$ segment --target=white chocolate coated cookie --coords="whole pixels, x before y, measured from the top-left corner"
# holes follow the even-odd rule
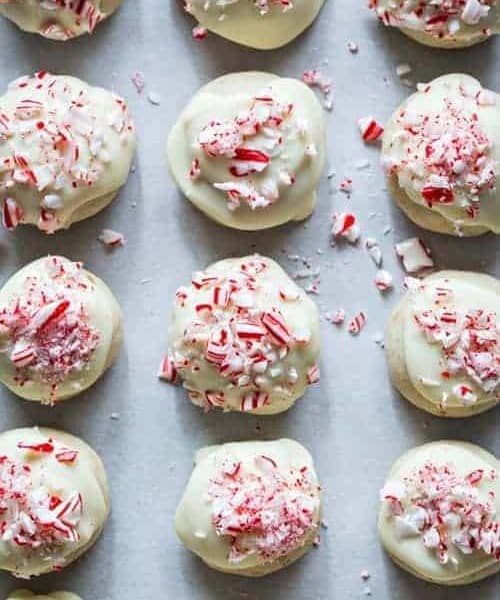
[[[278,264],[268,258],[256,255],[247,257],[222,260],[193,275],[191,285],[180,288],[177,292],[169,333],[169,348],[160,376],[171,381],[181,379],[191,401],[207,410],[218,407],[226,411],[239,411],[262,415],[279,413],[289,409],[304,393],[308,385],[319,380],[318,358],[320,349],[319,330],[319,313],[313,301],[288,276]]]
[[[121,345],[122,337],[121,309],[111,291],[103,281],[82,268],[82,264],[57,256],[49,256],[32,262],[13,275],[0,290],[0,379],[11,391],[25,399],[52,404],[76,395],[91,386],[115,360]]]
[[[386,337],[386,352],[393,383],[403,396],[418,407],[439,416],[464,417],[483,412],[495,406],[500,400],[500,282],[492,276],[469,272],[443,271],[429,276],[421,281],[416,280],[394,311],[389,322]]]
[[[468,47],[488,39],[492,35],[500,33],[500,2],[496,0],[370,0],[370,5],[375,11],[380,20],[387,26],[397,27],[404,33],[418,42],[430,46],[452,49]]]
[[[500,96],[482,87],[476,79],[462,73],[442,76],[428,84],[419,84],[419,90],[405,101],[390,119],[383,135],[382,160],[395,201],[412,221],[428,230],[459,236],[476,236],[490,231],[500,234],[500,188],[497,184],[500,168]]]
[[[0,0],[0,13],[12,21],[23,30],[28,32],[37,33],[47,38],[60,41],[65,41],[84,34],[92,33],[98,24],[113,13],[121,5],[121,0],[4,0]]]
[[[257,49],[274,49],[285,45],[294,39],[314,22],[325,0],[230,0],[189,0],[185,3],[186,10],[196,18],[201,27],[237,43]]]
[[[81,598],[73,593],[62,591],[53,592],[47,595],[39,595],[32,592],[28,590],[21,589],[10,593],[6,600],[81,600]]]
[[[101,532],[109,514],[110,506],[109,492],[104,468],[98,455],[82,440],[67,433],[51,429],[33,427],[8,431],[0,434],[0,484],[2,491],[0,502],[0,569],[9,571],[17,577],[26,578],[61,569],[75,560],[92,546]]]
[[[205,448],[198,452],[195,467],[176,513],[175,525],[178,536],[188,549],[195,553],[209,566],[222,572],[244,576],[259,577],[284,568],[304,555],[312,546],[317,537],[320,518],[320,490],[311,455],[303,446],[292,440],[283,439],[275,441],[261,441],[239,442]]]
[[[500,571],[500,523],[497,518],[500,508],[500,463],[495,456],[475,445],[457,441],[439,441],[412,449],[399,458],[392,468],[381,494],[381,508],[379,516],[379,532],[383,545],[396,564],[421,579],[444,585],[465,585],[484,578]]]
[[[40,72],[31,77],[26,76],[14,81],[0,100],[0,200],[4,226],[11,231],[20,223],[32,224],[48,234],[67,228],[73,223],[92,216],[107,206],[127,180],[135,148],[135,131],[125,101],[109,91],[91,86],[76,78]]]
[[[316,201],[316,190],[325,160],[325,129],[323,111],[313,92],[303,82],[260,72],[245,72],[223,76],[202,87],[181,114],[170,134],[168,142],[168,157],[172,175],[186,197],[210,218],[226,226],[246,230],[260,230],[296,220],[302,220],[311,214]]]

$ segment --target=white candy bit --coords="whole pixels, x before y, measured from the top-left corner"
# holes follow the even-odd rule
[[[51,210],[57,210],[63,208],[63,200],[59,195],[55,194],[48,194],[42,199],[41,203],[42,207]]]
[[[377,271],[375,278],[375,284],[379,291],[383,292],[388,290],[393,287],[393,278],[391,274],[385,270],[381,269]]]
[[[315,365],[308,369],[307,376],[307,384],[311,384],[319,382],[320,378],[320,369],[318,365]]]
[[[144,89],[145,85],[145,78],[143,73],[141,72],[136,72],[131,78],[131,80],[133,84],[136,89],[137,93],[141,94]]]
[[[377,267],[380,267],[382,263],[382,253],[379,244],[375,238],[367,238],[365,242],[365,247],[369,255]]]
[[[395,249],[398,256],[402,259],[403,266],[407,273],[416,273],[424,269],[430,268],[434,267],[434,263],[430,249],[417,237],[408,239],[396,244]]]
[[[337,325],[341,325],[345,320],[345,315],[346,317],[345,311],[343,308],[339,308],[341,309],[336,310],[334,314],[332,315],[330,319],[333,324]]]
[[[376,143],[382,136],[384,132],[384,129],[373,117],[369,116],[370,117],[365,117],[358,120],[358,126],[362,136],[363,140],[367,143]]]
[[[412,67],[407,63],[402,63],[396,66],[396,73],[400,78],[404,77],[410,73],[412,72]]]
[[[481,19],[482,18],[488,15],[489,7],[484,5],[478,0],[467,0],[464,7],[461,17],[462,20],[465,24],[473,26],[478,24]]]
[[[157,106],[161,104],[161,98],[159,94],[153,91],[152,91],[148,93],[147,98],[149,102],[153,105]]]
[[[348,332],[352,335],[358,335],[366,324],[367,317],[365,312],[361,311],[349,322]]]
[[[357,223],[357,219],[355,215],[351,213],[334,213],[333,218],[333,222],[332,233],[335,238],[341,237],[353,244],[357,242],[360,236],[360,229]]]
[[[171,383],[175,382],[177,378],[177,370],[174,363],[173,357],[169,356],[164,356],[161,361],[158,373],[158,378],[164,381]]]
[[[458,398],[463,401],[464,405],[470,405],[474,404],[477,400],[477,396],[469,386],[462,384],[458,384],[453,387],[452,391],[454,395]]]
[[[105,245],[109,247],[116,247],[125,245],[125,240],[124,235],[116,231],[109,229],[103,229],[99,235],[98,240]]]
[[[353,41],[349,41],[347,44],[347,49],[348,47],[349,52],[353,53],[357,53],[359,49],[358,44]]]

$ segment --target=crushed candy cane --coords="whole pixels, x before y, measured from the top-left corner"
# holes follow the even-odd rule
[[[355,336],[359,334],[364,327],[366,323],[367,319],[367,314],[363,311],[361,311],[353,317],[349,323],[348,330],[350,334]]]
[[[100,334],[91,324],[86,308],[79,298],[81,291],[89,289],[92,284],[82,273],[82,265],[57,257],[48,257],[45,261],[45,274],[39,277],[32,275],[25,278],[23,292],[12,297],[8,304],[0,307],[0,318],[2,351],[6,353],[16,370],[14,380],[19,386],[34,380],[51,386],[51,395],[56,393],[58,385],[71,373],[85,369],[100,340]]]
[[[304,329],[293,330],[280,309],[281,304],[303,302],[298,287],[276,288],[265,278],[269,267],[267,262],[256,256],[236,266],[229,274],[207,271],[194,274],[191,287],[179,289],[176,296],[176,304],[181,310],[189,302],[195,302],[193,315],[186,327],[182,338],[176,341],[162,360],[159,377],[167,381],[183,380],[191,401],[207,410],[215,407],[228,408],[235,395],[239,402],[238,409],[244,412],[255,410],[269,404],[273,395],[288,397],[292,395],[297,384],[314,383],[319,377],[319,371],[314,364],[310,364],[306,373],[300,374],[295,366],[289,366],[288,355],[308,346],[312,332]],[[209,374],[211,382],[209,389],[198,389],[199,380],[193,381],[193,376],[200,372]],[[275,304],[265,308],[258,307],[260,294],[275,298]]]
[[[345,238],[350,243],[354,244],[359,240],[360,234],[360,229],[357,221],[357,217],[352,213],[334,213],[333,218],[332,234],[334,238]]]
[[[280,470],[278,463],[271,457],[260,455],[253,458],[254,464],[250,469],[244,463],[228,455],[215,477],[211,481],[206,495],[211,505],[212,521],[218,536],[230,539],[229,562],[237,563],[249,556],[256,555],[261,563],[268,563],[286,556],[300,548],[306,543],[318,528],[320,499],[320,489],[309,467],[288,467],[284,470]]]
[[[486,483],[495,481],[498,476],[497,471],[479,469],[464,476],[460,475],[452,464],[442,464],[428,461],[421,467],[416,469],[401,481],[389,481],[381,492],[381,501],[386,507],[400,537],[420,537],[424,546],[436,556],[442,565],[457,564],[461,556],[479,552],[500,560],[500,522],[496,521],[495,498],[493,492],[481,491],[481,486]]]
[[[410,238],[396,244],[395,248],[397,256],[401,259],[404,268],[407,273],[417,273],[425,269],[429,269],[435,266],[430,249],[424,244],[420,238]]]
[[[379,291],[384,292],[390,290],[393,286],[393,277],[388,271],[383,269],[379,269],[376,274],[374,282],[376,287]]]
[[[0,459],[0,538],[3,542],[22,549],[34,550],[51,555],[57,546],[75,543],[80,539],[78,528],[84,506],[82,495],[77,491],[65,498],[51,493],[43,484],[35,485],[30,465],[14,461],[3,455]],[[59,462],[72,462],[76,459],[69,456],[68,461],[55,457]],[[46,453],[47,457],[54,453]]]
[[[116,247],[125,245],[125,238],[123,234],[119,232],[109,229],[103,229],[99,235],[98,239],[106,246],[111,247]]]
[[[369,144],[375,143],[379,141],[384,133],[384,129],[374,118],[370,116],[371,117],[365,117],[358,120],[358,125],[363,141]]]
[[[432,289],[434,307],[422,309],[416,308],[414,314],[415,321],[424,334],[428,342],[440,346],[442,355],[442,366],[441,377],[447,380],[453,377],[467,376],[483,392],[491,394],[498,390],[500,383],[500,326],[495,313],[479,309],[464,311],[456,310],[453,306],[453,292],[446,284]],[[454,387],[454,395],[462,400],[464,404],[473,404],[477,399],[477,394],[467,384],[461,384]]]

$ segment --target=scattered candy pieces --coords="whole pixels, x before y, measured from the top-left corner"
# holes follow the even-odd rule
[[[410,238],[395,245],[396,254],[401,258],[403,266],[407,273],[416,273],[424,269],[435,267],[432,257],[430,249],[424,244],[420,238],[414,237],[415,238]]]
[[[332,234],[336,238],[345,238],[348,242],[353,244],[357,242],[360,236],[360,229],[358,225],[356,216],[352,213],[334,213],[333,218]]]
[[[351,335],[358,335],[364,327],[366,323],[367,317],[366,312],[360,311],[349,323],[348,330]]]
[[[362,136],[363,140],[367,143],[376,143],[382,136],[384,132],[384,129],[373,117],[369,116],[370,117],[365,117],[358,120],[358,126]]]
[[[119,232],[115,231],[111,229],[103,229],[99,235],[98,240],[105,245],[112,248],[125,245],[125,238],[123,234]]]

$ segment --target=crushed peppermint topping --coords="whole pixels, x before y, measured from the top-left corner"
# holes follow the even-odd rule
[[[286,12],[294,8],[293,0],[243,0],[243,2],[252,4],[257,10],[259,15],[263,16],[267,14],[275,7],[282,10],[282,12]],[[202,4],[203,10],[207,12],[214,8],[220,11],[220,17],[226,18],[227,16],[226,11],[227,7],[238,3],[242,0],[205,0]],[[187,13],[193,13],[192,0],[184,0],[184,7]]]
[[[266,89],[253,98],[249,109],[241,112],[233,119],[208,122],[199,133],[196,142],[202,153],[193,160],[188,175],[191,181],[202,180],[211,161],[225,161],[228,180],[212,182],[212,186],[225,194],[229,210],[235,211],[243,204],[254,210],[268,207],[278,201],[282,190],[294,185],[297,176],[288,170],[285,159],[282,154],[287,139],[299,140],[302,144],[304,160],[311,160],[317,153],[315,146],[307,142],[307,123],[297,122],[292,117],[294,108],[293,104],[280,102],[275,98],[271,89]],[[270,165],[279,160],[283,163],[283,168],[276,173],[270,173]]]
[[[480,486],[486,482],[495,480],[498,475],[496,470],[486,471],[478,469],[463,477],[459,475],[452,465],[428,462],[401,481],[389,481],[381,492],[381,500],[388,508],[400,537],[420,536],[425,547],[434,552],[442,565],[456,564],[460,556],[480,551],[500,561],[500,523],[496,519],[494,491],[480,494]]]
[[[254,464],[249,468],[243,463],[230,456],[226,457],[218,473],[211,481],[207,494],[212,510],[212,519],[217,535],[229,538],[231,544],[228,558],[230,562],[237,563],[250,556],[257,556],[260,562],[268,563],[287,555],[304,545],[318,526],[318,518],[320,489],[310,468],[306,466],[287,468],[283,473],[273,458],[263,455],[257,455],[253,460]]]
[[[384,158],[384,166],[389,176],[397,175],[401,183],[413,188],[421,197],[423,203],[430,208],[439,205],[449,205],[462,209],[466,218],[474,219],[479,215],[481,195],[496,187],[496,163],[492,153],[493,143],[483,130],[476,112],[470,112],[446,99],[442,111],[426,114],[413,113],[410,109],[402,109],[397,118],[400,129],[393,137],[391,145],[402,146],[401,158]],[[476,99],[479,105],[479,94]]]
[[[20,549],[43,551],[50,555],[58,545],[78,542],[79,538],[78,526],[83,510],[83,498],[79,492],[75,492],[65,498],[55,494],[42,484],[35,486],[31,473],[30,465],[16,462],[3,455],[0,459],[0,539]],[[76,457],[71,450],[63,448],[58,450],[51,439],[44,444],[25,444],[20,441],[19,448],[26,448],[27,452],[41,452],[52,456],[60,462],[73,462]],[[66,453],[70,460],[61,460],[62,453]],[[52,447],[51,452],[46,449]]]
[[[461,311],[450,305],[453,295],[452,290],[445,283],[433,290],[435,308],[415,309],[414,314],[415,321],[429,342],[440,346],[442,354],[442,366],[441,377],[447,380],[452,377],[467,376],[482,390],[487,393],[494,393],[498,390],[500,382],[500,324],[495,313],[480,309]],[[477,396],[469,386],[461,384],[453,387],[453,393],[466,404],[472,404],[477,401]]]
[[[390,2],[378,0],[370,0],[369,6],[375,10],[377,15],[385,25],[424,31],[438,38],[453,37],[464,26],[474,26],[479,24],[481,20],[488,17],[491,7],[497,5],[497,0],[399,0],[395,2]],[[488,27],[483,27],[484,33],[489,33]]]
[[[15,107],[0,106],[0,200],[4,226],[11,231],[27,217],[16,194],[16,186],[25,186],[39,202],[37,227],[50,234],[60,227],[60,211],[64,208],[67,191],[95,186],[101,178],[111,159],[106,138],[107,130],[114,132],[125,145],[134,129],[125,100],[112,94],[113,109],[108,112],[107,123],[102,123],[96,112],[95,101],[86,87],[73,84],[71,80],[39,71],[32,77],[22,77],[9,85],[9,91],[19,97]]]
[[[101,11],[99,5],[102,3],[95,0],[39,0],[37,10],[40,14],[40,18],[45,17],[41,25],[40,34],[50,39],[61,41],[66,41],[82,34],[87,33],[91,34],[99,23],[107,16],[106,12]],[[0,0],[0,4],[20,4],[14,0]],[[18,11],[25,11],[34,10],[33,7],[21,9],[19,6]],[[57,12],[61,12],[61,22],[57,22]]]
[[[213,387],[209,389],[194,389],[189,381],[184,384],[193,403],[209,410],[215,407],[228,408],[228,394],[238,393],[240,410],[244,412],[261,408],[271,402],[271,394],[286,397],[291,396],[297,383],[315,383],[319,378],[319,370],[312,363],[307,373],[302,374],[287,361],[288,354],[310,343],[310,330],[293,331],[280,309],[280,304],[300,302],[302,298],[295,289],[272,289],[260,275],[268,269],[268,264],[258,257],[253,257],[235,268],[227,275],[209,271],[194,273],[191,288],[180,288],[176,295],[177,305],[181,308],[185,306],[188,299],[200,300],[194,307],[195,314],[186,328],[181,340],[176,342],[160,365],[159,378],[173,383],[178,377],[185,380],[202,369],[209,369]],[[271,300],[274,294],[276,303],[268,308],[259,308],[259,297],[262,293]],[[219,377],[214,379],[213,372]]]
[[[39,381],[51,386],[51,398],[47,401],[52,402],[59,384],[72,372],[84,369],[98,345],[100,338],[99,333],[90,324],[88,312],[77,295],[88,288],[92,283],[81,273],[82,265],[57,257],[48,257],[45,261],[44,266],[46,273],[42,276],[31,275],[26,277],[21,293],[11,297],[8,304],[0,307],[0,324],[1,352],[6,354],[15,369],[14,381],[19,385],[24,385],[31,381]]]

